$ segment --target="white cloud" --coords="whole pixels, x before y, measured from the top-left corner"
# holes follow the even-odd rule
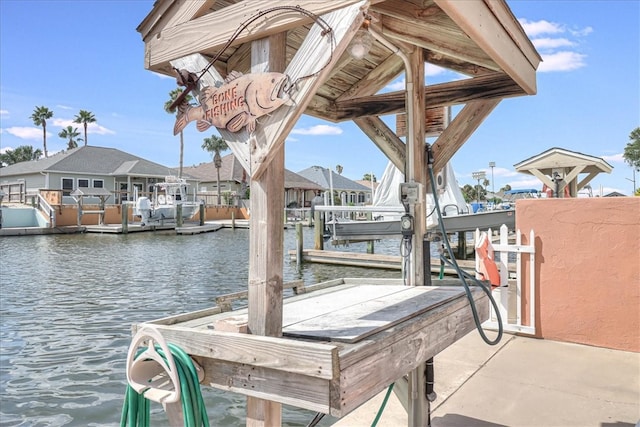
[[[625,163],[624,157],[623,156],[623,152],[618,154],[603,156],[601,156],[602,159],[609,163]]]
[[[318,136],[319,135],[339,135],[343,132],[341,128],[337,126],[327,125],[316,125],[306,128],[295,128],[290,132],[293,134]]]
[[[563,72],[575,70],[586,66],[586,55],[579,52],[578,46],[581,44],[579,38],[584,37],[593,32],[592,27],[587,27],[580,29],[568,29],[566,25],[561,24],[544,20],[536,21],[529,21],[525,19],[519,19],[520,23],[536,48],[540,52],[543,61],[540,65],[538,71],[543,72],[550,72],[559,71]]]
[[[542,188],[542,182],[534,177],[529,178],[524,178],[510,182],[512,189],[535,188]]]
[[[2,109],[1,111],[0,109],[0,115],[8,115],[9,113],[9,111],[7,110]]]
[[[429,63],[425,63],[425,76],[435,76],[446,72],[448,71],[444,68]]]
[[[74,122],[73,119],[54,119],[51,125],[57,126],[61,128],[65,128],[69,126],[73,127],[78,128],[79,131],[83,132],[84,128],[82,124]],[[102,126],[97,123],[89,123],[87,127],[87,134],[99,134],[103,135],[110,134],[115,134],[115,132]]]
[[[526,34],[530,37],[534,37],[541,34],[554,34],[563,33],[564,31],[563,27],[559,24],[551,22],[545,20],[535,21],[529,21],[526,19],[518,19],[523,28]]]
[[[389,84],[383,88],[383,91],[395,91],[404,90],[405,88],[405,79],[403,78]]]
[[[72,110],[75,108],[63,105],[56,105],[56,109],[57,108],[65,110]]]
[[[174,79],[175,81],[176,77],[174,76],[170,76],[163,74],[155,72],[152,72],[152,74],[162,79]]]
[[[562,47],[570,47],[575,46],[575,43],[565,38],[536,38],[531,40],[534,45],[538,50],[547,49],[552,49]]]
[[[575,52],[567,51],[554,52],[553,54],[542,54],[543,60],[538,69],[539,72],[566,71],[571,71],[585,66],[586,64],[585,59],[586,55]]]
[[[573,36],[578,37],[583,37],[588,35],[592,33],[594,28],[590,27],[586,27],[582,29],[573,30],[575,29],[570,29],[569,31]]]
[[[432,77],[446,73],[451,71],[444,68],[429,63],[425,63],[425,80],[428,85],[430,83],[428,77]],[[405,90],[406,84],[406,80],[404,76],[390,83],[383,88],[382,92],[398,91]]]
[[[3,133],[5,132],[12,135],[22,139],[35,140],[42,140],[43,134],[42,129],[33,127],[11,127],[9,128],[3,129]],[[47,132],[47,137],[49,137],[51,133]]]

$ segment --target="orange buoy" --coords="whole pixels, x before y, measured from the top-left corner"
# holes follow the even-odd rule
[[[497,265],[494,259],[494,251],[487,233],[483,232],[475,246],[476,256],[479,262],[479,273],[482,280],[489,281],[492,287],[499,287],[501,283],[501,280]]]

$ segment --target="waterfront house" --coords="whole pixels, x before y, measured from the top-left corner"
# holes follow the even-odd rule
[[[119,204],[123,201],[132,200],[134,187],[141,193],[147,192],[154,183],[161,182],[168,176],[176,174],[176,170],[114,148],[91,146],[84,146],[60,152],[48,158],[18,163],[0,169],[0,187],[15,190],[10,190],[11,201],[27,202],[27,198],[36,195],[41,190],[62,190],[62,203],[75,203],[70,194],[76,190],[84,190],[85,194],[106,190],[114,195],[106,200],[106,204]],[[183,175],[191,185],[198,183],[190,176]]]
[[[203,198],[208,205],[217,203],[218,190],[227,202],[232,197],[242,199],[248,199],[249,178],[242,166],[234,154],[229,154],[221,158],[222,163],[218,172],[213,162],[204,163],[190,167],[185,167],[184,171],[199,181],[198,191],[199,197]],[[323,191],[327,189],[291,171],[285,169],[285,180],[284,184],[285,198],[285,207],[292,208],[309,207],[312,199],[317,191]],[[219,171],[219,191],[217,179]]]
[[[362,205],[371,203],[372,196],[370,188],[355,181],[349,179],[337,173],[330,169],[319,166],[313,166],[298,172],[299,175],[319,185],[329,192],[333,188],[334,196],[334,204],[339,205]]]

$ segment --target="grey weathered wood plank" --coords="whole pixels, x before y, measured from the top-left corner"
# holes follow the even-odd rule
[[[229,391],[261,399],[265,399],[314,411],[325,413],[330,413],[329,402],[329,379],[308,376],[244,364],[223,362],[213,359],[196,358],[205,370],[205,376],[203,383],[218,389]],[[217,418],[214,414],[210,414],[213,422]]]
[[[443,304],[452,299],[460,296],[463,291],[453,288],[444,288],[406,287],[400,286],[400,291],[369,299],[355,304],[292,324],[283,328],[283,334],[287,336],[331,341],[352,343],[395,325],[407,319]],[[343,293],[338,293],[334,296],[339,300],[347,299]]]
[[[428,359],[434,356],[473,330],[474,325],[469,304],[458,305],[458,310],[450,311],[452,306],[445,306],[447,314],[439,318],[433,319],[430,312],[417,317],[412,320],[414,326],[411,330],[410,339],[388,341],[381,337],[380,341],[385,345],[375,346],[369,345],[373,351],[369,352],[369,357],[361,358],[356,363],[341,369],[341,390],[348,391],[343,393],[338,401],[332,398],[332,415],[342,416],[350,412],[382,390],[387,386]],[[482,322],[488,318],[488,297],[476,295],[476,299]],[[341,356],[341,367],[343,361]]]
[[[326,379],[333,379],[332,365],[336,356],[337,347],[331,344],[307,342],[298,340],[224,332],[200,329],[196,330],[177,326],[155,325],[167,342],[174,343],[191,355],[262,367]]]

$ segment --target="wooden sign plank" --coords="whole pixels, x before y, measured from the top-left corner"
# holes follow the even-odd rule
[[[254,133],[249,133],[246,128],[234,133],[218,128],[220,134],[248,174],[254,179],[268,166],[273,148],[283,144],[286,137],[310,101],[314,92],[328,74],[361,24],[363,18],[361,9],[367,2],[363,0],[345,9],[333,11],[322,17],[332,29],[331,35],[322,35],[321,27],[315,24],[285,72],[294,83],[298,78],[307,76],[319,70],[323,64],[329,64],[316,75],[298,82],[298,88],[292,95],[292,105],[281,107],[260,123]],[[206,67],[209,62],[200,54],[194,54],[170,62],[173,67],[193,72],[198,72]],[[224,80],[222,76],[211,66],[200,80],[200,89],[207,86],[213,87]],[[329,43],[336,43],[333,52]]]
[[[436,107],[434,108],[427,108],[424,115],[425,125],[425,137],[430,137],[437,136],[444,131],[446,126],[449,121],[450,107]],[[406,129],[407,125],[406,120],[406,114],[396,114],[396,134],[398,137],[402,137],[406,136]]]
[[[245,130],[235,133],[230,132],[225,129],[218,129],[221,136],[224,139],[236,158],[248,174],[250,170],[249,137],[249,133]],[[198,73],[208,65],[208,61],[202,54],[194,54],[172,61],[171,65],[176,68]],[[214,67],[210,67],[207,73],[202,76],[199,82],[200,88],[207,87],[215,87],[217,83],[221,83],[224,79],[217,71]]]

